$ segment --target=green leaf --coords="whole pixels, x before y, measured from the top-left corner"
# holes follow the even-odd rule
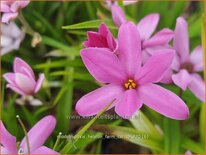
[[[155,139],[161,140],[162,139],[162,135],[149,120],[139,109],[132,117],[130,120],[130,121],[132,124],[137,130],[137,131],[141,132],[145,132],[149,134]]]
[[[76,24],[65,26],[61,27],[64,29],[70,30],[71,29],[85,29],[94,28],[98,28],[101,23],[103,22],[111,29],[118,29],[114,26],[113,25],[111,20],[90,20],[92,21],[88,21]]]
[[[205,120],[206,122],[205,115],[206,115],[205,111],[206,113],[205,108],[206,108],[204,102],[201,106],[200,115],[200,138],[202,143],[205,144]]]
[[[117,138],[123,139],[127,141],[144,147],[152,149],[158,151],[162,151],[162,142],[159,140],[155,140],[151,135],[146,132],[142,132],[138,131],[137,130],[132,128],[119,126],[109,125],[97,125],[92,128],[92,129],[96,131],[103,132],[105,135],[110,136],[114,136]]]

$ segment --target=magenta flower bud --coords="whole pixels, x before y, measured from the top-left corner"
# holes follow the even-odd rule
[[[45,77],[44,74],[40,74],[40,76],[38,80],[36,82],[34,73],[32,69],[26,62],[19,58],[15,58],[13,66],[14,72],[15,73],[7,73],[3,75],[3,76],[8,83],[7,86],[7,88],[9,88],[18,93],[24,96],[31,95],[32,95],[38,92],[41,87],[42,84]]]

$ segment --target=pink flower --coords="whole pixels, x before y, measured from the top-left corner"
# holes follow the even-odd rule
[[[14,19],[18,16],[20,10],[27,6],[28,5],[30,1],[28,0],[17,0],[19,1],[15,0],[1,0],[1,12],[3,13],[1,21],[4,23],[8,23],[10,21]]]
[[[34,73],[32,69],[26,62],[19,58],[15,58],[13,68],[14,69],[14,73],[7,73],[3,75],[3,76],[7,82],[8,82],[7,87],[20,94],[24,96],[29,95],[33,95],[33,94],[38,92],[41,87],[42,83],[44,79],[44,74],[40,74],[39,80],[35,81],[35,77]]]
[[[123,5],[126,5],[124,6],[129,5],[139,2],[137,1],[139,0],[123,0],[122,3],[123,1]],[[115,0],[105,0],[106,3],[109,8],[113,5],[116,4],[117,6],[117,1]]]
[[[113,52],[115,52],[117,48],[117,44],[115,40],[115,39],[110,31],[104,23],[102,23],[99,27],[99,31],[97,32],[89,31],[88,34],[88,41],[86,41],[83,43],[85,47],[91,47],[106,48],[110,49]]]
[[[19,49],[20,44],[22,41],[25,35],[23,31],[19,29],[17,25],[13,22],[8,23],[10,24],[2,24],[1,27],[1,55],[3,55],[12,51],[12,50],[16,50]]]
[[[185,89],[188,88],[194,93],[194,95],[202,101],[205,101],[205,84],[203,80],[199,74],[197,72],[203,71],[204,66],[203,61],[203,50],[201,46],[196,47],[190,55],[189,54],[189,44],[188,29],[187,22],[181,17],[180,16],[177,20],[176,24],[174,40],[174,49],[175,49],[177,53],[172,66],[175,72],[172,76],[172,78],[173,82],[183,90],[187,90]]]
[[[99,112],[112,101],[115,100],[110,108],[114,107],[117,114],[123,117],[131,117],[136,111],[142,107],[143,103],[149,107],[166,116],[171,118],[180,120],[187,119],[189,115],[189,110],[183,101],[175,94],[153,83],[157,83],[159,81],[170,66],[175,55],[174,50],[167,49],[156,53],[148,60],[144,66],[141,66],[141,39],[138,31],[136,27],[132,22],[122,24],[119,30],[118,39],[119,50],[118,56],[112,53],[107,49],[103,48],[86,48],[81,51],[81,56],[84,63],[91,75],[98,81],[106,84],[106,85],[82,97],[76,104],[76,110],[80,116],[89,116],[97,114]]]
[[[171,30],[167,28],[165,28],[161,30],[152,36],[158,24],[159,20],[159,14],[155,13],[153,13],[146,16],[139,21],[137,25],[137,29],[139,30],[141,41],[142,47],[141,45],[142,51],[142,60],[143,64],[147,61],[150,56],[155,53],[159,51],[158,50],[170,49],[172,47],[169,47],[168,43],[172,40],[174,36],[174,32]],[[112,15],[114,23],[119,27],[122,24],[126,22],[127,22],[125,14],[121,8],[117,5],[113,5],[112,8]],[[172,82],[171,75],[171,71],[168,71],[161,81],[163,83],[170,83]]]
[[[43,145],[54,129],[56,124],[56,121],[54,117],[49,115],[43,118],[33,126],[28,133],[28,136],[30,148],[30,153],[33,154],[58,154],[58,153],[47,147]],[[24,137],[20,144],[18,150],[16,147],[16,137],[12,136],[6,129],[3,124],[1,120],[0,122],[0,126],[1,136],[0,140],[1,148],[1,154],[28,154],[26,139],[26,137]]]

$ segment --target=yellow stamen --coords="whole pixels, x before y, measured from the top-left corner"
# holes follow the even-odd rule
[[[124,85],[126,89],[134,89],[138,86],[137,85],[134,80],[130,79],[129,78],[128,83],[127,81]]]

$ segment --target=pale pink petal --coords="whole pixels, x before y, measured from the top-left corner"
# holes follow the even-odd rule
[[[187,70],[183,69],[181,70],[177,73],[172,75],[172,78],[173,82],[183,90],[187,90],[186,89],[191,80],[190,75]]]
[[[107,38],[107,42],[109,49],[111,49],[112,52],[116,52],[117,48],[117,44],[116,41],[113,36],[111,32],[108,32]]]
[[[6,129],[4,125],[0,119],[0,132],[1,130],[0,137],[0,144],[4,146],[2,147],[6,148],[3,150],[3,154],[5,152],[6,154],[6,152],[11,154],[15,154],[17,153],[16,148],[16,138],[9,133]]]
[[[0,8],[1,12],[10,12],[10,9],[8,5],[4,3],[1,2]]]
[[[6,87],[9,88],[15,92],[23,96],[27,96],[29,94],[27,94],[19,88],[18,87],[18,86],[10,84],[7,84]]]
[[[40,154],[38,155],[43,154],[48,154],[46,155],[55,154],[59,154],[59,153],[47,147],[43,146],[42,146],[38,148],[31,153],[34,154]]]
[[[199,71],[203,71],[204,67],[203,58],[203,51],[202,46],[197,46],[199,47],[196,47],[193,51],[190,56],[190,60],[191,62],[194,66],[193,70],[198,72]]]
[[[188,150],[185,152],[185,155],[192,155],[192,152]]]
[[[27,6],[30,2],[29,0],[24,0],[22,1],[17,1],[13,2],[13,5],[12,3],[11,8],[12,12],[16,12],[21,11],[19,10]]]
[[[47,139],[51,134],[54,129],[56,124],[56,120],[53,116],[49,115],[43,118],[39,121],[29,130],[28,135],[30,147],[30,151],[32,152],[34,151],[43,145]],[[26,138],[24,137],[25,138],[21,141],[20,148],[21,148],[25,151],[23,152],[26,153],[28,152],[27,147]]]
[[[123,87],[117,85],[109,84],[107,85],[102,87],[96,90],[89,93],[81,98],[77,103],[75,108],[78,114],[82,116],[90,116],[94,115],[98,113],[107,106],[110,102],[114,101],[118,96],[120,94],[124,91],[123,88]],[[115,105],[113,104],[110,108],[111,108]]]
[[[119,54],[119,58],[121,62],[124,66],[126,70],[128,75],[132,77],[133,76],[135,75],[136,71],[140,68],[141,64],[141,40],[137,28],[136,30],[136,26],[131,22],[127,22],[129,23],[122,24],[122,25],[119,30],[118,37]]]
[[[126,119],[129,119],[135,112],[141,108],[142,104],[141,100],[140,102],[138,95],[137,97],[137,91],[134,89],[130,89],[128,90],[127,90],[120,96],[119,97],[117,100],[115,107],[115,112],[120,116]]]
[[[184,18],[180,17],[178,18],[177,18],[175,31],[174,42],[174,47],[178,54],[180,58],[180,62],[183,63],[187,62],[189,59],[189,40],[188,31],[188,27],[187,23]]]
[[[137,94],[138,92],[139,97],[143,102],[145,104],[149,107],[161,114],[167,117],[178,120],[184,120],[188,118],[189,116],[189,110],[188,108],[181,98],[180,99],[177,95],[170,91],[164,88],[154,84],[146,84],[148,85],[143,85],[138,87]]]
[[[153,13],[151,14],[150,14],[141,19],[138,24],[137,27],[139,31],[141,39],[144,40],[149,39],[147,38],[151,38],[150,37],[155,30],[159,21],[160,16],[159,15],[158,13]]]
[[[99,48],[89,48],[81,50],[81,56],[84,63],[91,75],[98,81],[104,83],[108,83],[121,84],[127,79],[126,74],[123,69],[119,60],[118,57],[107,49]]]
[[[112,17],[114,22],[116,26],[120,27],[122,24],[126,22],[126,17],[124,12],[118,5],[114,4],[115,5],[112,5],[111,9],[112,13]]]
[[[162,78],[166,72],[169,68],[171,64],[175,54],[174,50],[168,49],[163,51],[160,50],[155,54],[150,57],[142,68],[136,73],[135,78],[137,82],[138,80],[138,84],[142,84],[151,83],[159,82]]]
[[[139,2],[137,1],[139,0],[123,0],[123,5],[126,5],[124,6],[129,5]]]
[[[189,83],[188,87],[194,94],[194,95],[202,101],[205,102],[206,100],[206,95],[205,97],[206,91],[205,93],[206,86],[204,81],[201,77],[201,76],[197,74],[193,74],[190,76],[191,80],[190,85]]]
[[[19,89],[26,93],[28,95],[30,95],[34,93],[34,88],[35,90],[36,83],[33,78],[30,78],[26,76],[25,75],[20,73],[16,73],[15,76],[15,82]]]
[[[40,76],[36,83],[36,84],[35,88],[34,93],[37,93],[40,89],[45,78],[45,76],[42,72],[42,74],[40,74]]]
[[[17,57],[16,57],[14,61],[14,66],[13,64],[14,69],[13,67],[15,73],[19,73],[29,76],[27,77],[35,78],[34,73],[31,67],[23,60]]]
[[[5,73],[3,76],[5,80],[9,83],[13,85],[17,85],[15,83],[15,74],[13,73]]]
[[[18,13],[14,12],[16,13],[3,13],[1,21],[4,23],[8,23],[12,20],[16,18],[18,15]]]
[[[174,32],[171,30],[166,28],[164,29],[163,29],[154,35],[154,36],[149,39],[144,41],[143,44],[143,48],[145,48],[155,46],[163,46],[168,44],[170,40],[174,37]]]
[[[160,81],[160,82],[165,84],[169,84],[173,82],[172,79],[172,73],[173,75],[172,69],[169,68],[163,76],[161,80]]]

